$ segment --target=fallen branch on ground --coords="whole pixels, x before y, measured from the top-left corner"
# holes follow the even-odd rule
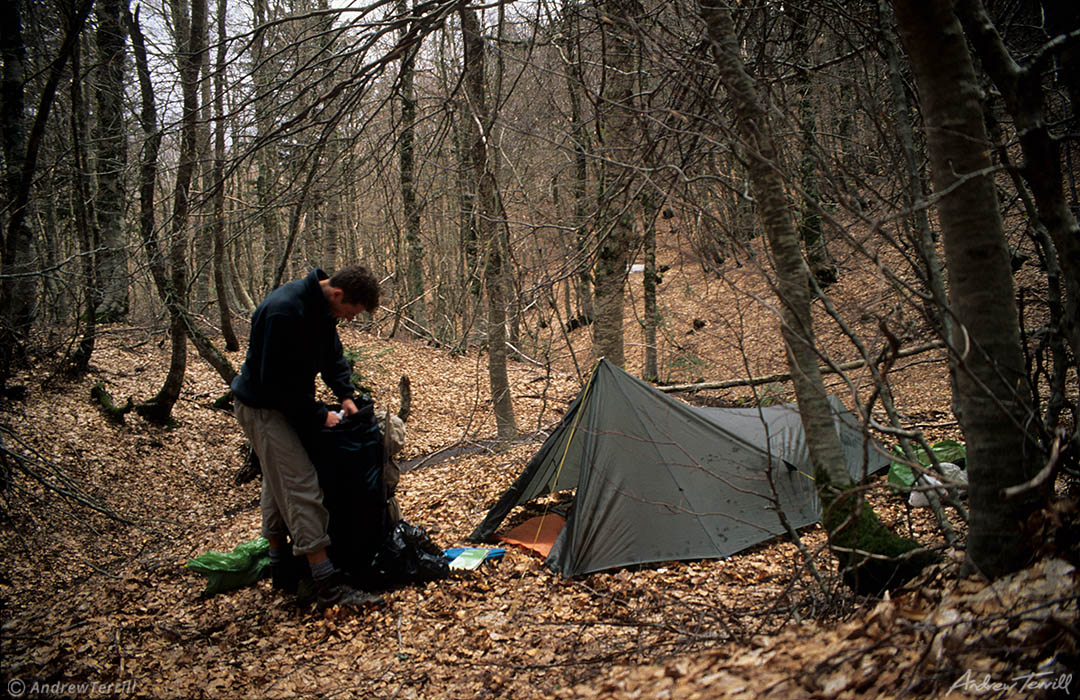
[[[747,386],[755,386],[779,382],[790,381],[793,376],[789,373],[778,373],[769,375],[730,380],[660,386],[655,387],[662,392],[694,391],[712,389],[720,389]],[[931,350],[945,347],[944,341],[932,341],[932,342],[902,349],[895,354],[897,358],[910,356]],[[866,364],[865,360],[855,360],[835,366],[822,366],[818,369],[824,374],[835,373],[862,367]]]

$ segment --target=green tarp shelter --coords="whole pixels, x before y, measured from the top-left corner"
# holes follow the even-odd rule
[[[821,513],[800,418],[795,404],[749,409],[692,407],[670,397],[604,360],[599,360],[587,384],[548,439],[470,537],[473,542],[489,542],[513,507],[549,493],[576,489],[575,499],[547,560],[548,566],[568,577],[622,566],[663,561],[725,557],[784,532],[774,505],[772,482],[781,508],[794,528],[818,522]],[[843,444],[848,468],[855,480],[887,466],[889,458],[868,442],[856,420],[835,397],[830,397],[836,427]]]

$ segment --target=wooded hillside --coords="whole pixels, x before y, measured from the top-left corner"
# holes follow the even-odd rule
[[[65,682],[114,683],[103,694],[148,697],[756,697],[955,696],[1015,690],[1053,695],[1076,663],[1077,474],[1080,457],[1080,194],[1077,189],[1080,82],[1080,6],[1035,0],[772,2],[610,0],[546,2],[227,0],[15,0],[0,3],[0,544],[2,674],[9,696],[80,695]],[[226,551],[259,533],[258,481],[235,482],[249,451],[231,409],[230,384],[244,361],[252,313],[269,292],[320,267],[328,272],[362,263],[380,280],[380,306],[338,326],[357,388],[397,411],[402,375],[412,386],[400,505],[442,548],[460,545],[560,419],[601,357],[688,404],[753,407],[797,402],[822,524],[720,561],[656,562],[563,581],[518,549],[477,573],[388,592],[385,609],[318,616],[262,583],[207,599],[183,562],[208,550]],[[929,507],[912,510],[882,474],[862,481],[847,470],[828,395],[851,410],[861,435],[910,470]],[[966,487],[929,488],[948,473],[931,444],[946,438],[962,446]],[[508,525],[568,498],[566,493],[514,511]]]

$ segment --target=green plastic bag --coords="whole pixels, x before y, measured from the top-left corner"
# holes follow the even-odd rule
[[[262,536],[251,541],[238,545],[230,553],[208,552],[188,561],[186,567],[207,577],[207,584],[201,595],[207,596],[251,585],[266,575],[270,566],[268,541]]]
[[[899,460],[890,462],[888,477],[888,483],[904,493],[910,491],[917,479],[911,467],[903,461],[905,458],[901,447],[897,445],[892,448]],[[931,448],[939,463],[944,462],[960,463],[966,460],[966,450],[963,444],[951,439],[947,439],[932,443]],[[920,446],[913,446],[916,457],[923,466],[930,466],[932,461],[924,449]]]

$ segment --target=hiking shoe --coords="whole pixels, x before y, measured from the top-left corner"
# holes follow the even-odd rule
[[[365,607],[377,607],[383,605],[384,600],[381,596],[354,588],[343,581],[340,576],[333,576],[330,581],[317,585],[316,596],[316,609],[321,612],[335,606],[344,606],[358,609]]]

